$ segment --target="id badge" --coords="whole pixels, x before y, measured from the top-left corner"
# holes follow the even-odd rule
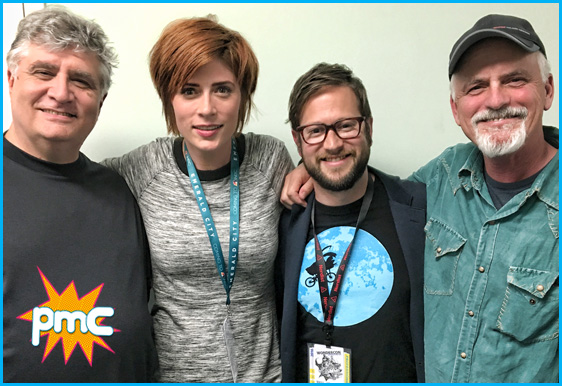
[[[308,343],[309,373],[309,383],[351,383],[351,349],[334,346],[328,347],[324,345]]]
[[[227,316],[223,323],[222,330],[228,357],[230,364],[232,374],[234,383],[238,382],[237,381],[237,368],[236,347],[236,343],[234,338],[232,326],[229,317]]]

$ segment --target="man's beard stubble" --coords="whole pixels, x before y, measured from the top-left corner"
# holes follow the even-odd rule
[[[310,176],[324,189],[337,192],[343,191],[351,189],[362,176],[367,166],[370,156],[370,146],[365,146],[359,158],[355,158],[352,168],[347,174],[335,180],[328,177],[321,169],[321,165],[310,164],[303,159],[303,163]],[[352,156],[356,155],[356,153],[350,155]]]

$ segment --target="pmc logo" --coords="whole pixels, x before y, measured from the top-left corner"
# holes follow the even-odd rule
[[[66,365],[78,344],[92,367],[93,348],[95,343],[114,353],[100,336],[109,336],[118,331],[109,326],[100,324],[105,318],[113,316],[114,310],[110,307],[94,307],[103,286],[103,283],[81,298],[79,298],[73,281],[60,295],[55,289],[38,267],[38,270],[49,299],[44,303],[19,316],[18,318],[32,322],[31,344],[38,347],[42,336],[48,335],[42,361],[43,362],[61,340]]]

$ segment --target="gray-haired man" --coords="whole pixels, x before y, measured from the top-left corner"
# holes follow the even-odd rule
[[[80,147],[95,125],[110,84],[116,56],[100,26],[59,7],[49,7],[29,15],[20,22],[16,37],[7,56],[9,85],[13,122],[4,136],[4,220],[3,373],[5,382],[148,382],[155,379],[157,360],[151,333],[152,325],[147,306],[150,268],[146,237],[137,205],[125,182],[115,173],[91,161],[80,152]]]
[[[507,15],[488,15],[477,21],[454,45],[450,55],[449,76],[451,83],[450,103],[455,121],[472,142],[451,147],[412,175],[415,179],[427,184],[428,222],[425,227],[426,233],[424,281],[426,382],[558,382],[559,320],[559,266],[558,129],[542,125],[543,111],[550,109],[554,96],[554,87],[543,43],[527,20]]]

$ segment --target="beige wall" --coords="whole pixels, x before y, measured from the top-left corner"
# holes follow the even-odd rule
[[[480,17],[490,13],[505,13],[528,18],[545,44],[558,90],[559,54],[559,4],[256,4],[66,4],[73,11],[99,22],[115,45],[120,56],[120,63],[97,125],[83,147],[83,152],[95,160],[122,154],[167,133],[159,100],[150,80],[147,63],[147,54],[165,25],[176,18],[216,14],[220,22],[242,33],[252,45],[260,62],[260,75],[255,101],[258,110],[245,130],[273,135],[285,141],[294,159],[299,159],[286,121],[288,96],[296,79],[319,61],[345,63],[365,82],[374,116],[374,141],[370,164],[385,171],[405,177],[441,152],[445,147],[467,140],[455,123],[450,112],[447,70],[449,52],[456,39]],[[4,4],[4,58],[15,31],[16,24],[22,14],[22,4]],[[544,123],[558,126],[559,113],[558,92],[553,106],[545,115]],[[11,119],[8,94],[4,75],[4,130],[8,127]]]

